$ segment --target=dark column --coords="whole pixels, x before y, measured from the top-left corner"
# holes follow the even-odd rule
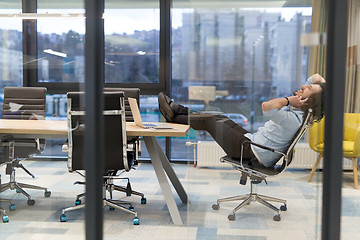
[[[340,239],[341,198],[343,153],[342,149],[343,127],[344,96],[346,69],[347,27],[347,1],[339,0],[328,0],[328,13],[327,17],[328,21],[327,40],[326,73],[326,93],[325,110],[326,117],[325,126],[325,139],[323,181],[323,201],[322,224],[322,240],[334,240]]]
[[[23,38],[23,86],[29,86],[31,82],[37,82],[37,71],[38,67],[36,59],[37,59],[37,20],[31,19],[33,20],[25,19],[21,21],[23,21],[23,34],[22,32]],[[37,13],[37,0],[22,0],[22,13]]]
[[[85,107],[86,111],[85,122],[86,126],[85,137],[85,150],[84,157],[86,161],[86,206],[85,210],[86,222],[86,240],[103,240],[103,192],[102,188],[103,162],[103,138],[103,100],[104,68],[104,25],[102,17],[104,10],[104,0],[85,0],[86,24],[85,47]]]

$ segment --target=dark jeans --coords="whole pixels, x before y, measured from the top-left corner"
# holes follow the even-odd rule
[[[229,157],[236,158],[240,159],[241,155],[241,144],[245,141],[251,141],[243,135],[249,132],[238,125],[228,118],[222,115],[206,114],[191,114],[189,115],[178,115],[174,118],[175,122],[187,124],[190,119],[190,125],[193,129],[198,130],[203,130],[207,131],[222,148]],[[249,144],[245,144],[243,151],[243,158],[249,159],[254,159],[255,157],[253,153]]]

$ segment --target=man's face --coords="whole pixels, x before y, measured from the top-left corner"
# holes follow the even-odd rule
[[[293,95],[297,96],[301,96],[303,98],[308,98],[311,94],[320,92],[321,90],[321,86],[317,84],[311,84],[309,85],[302,85],[302,88],[299,90],[294,92]]]

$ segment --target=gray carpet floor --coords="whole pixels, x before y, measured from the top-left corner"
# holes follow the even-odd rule
[[[104,239],[139,239],[143,240],[154,239],[174,239],[209,240],[213,239],[226,240],[238,239],[255,240],[321,239],[321,178],[322,172],[316,174],[311,184],[306,181],[310,170],[288,170],[279,176],[268,178],[268,185],[261,183],[256,186],[259,193],[286,199],[288,210],[281,213],[281,221],[277,222],[273,221],[274,211],[258,203],[254,202],[238,211],[235,221],[228,221],[227,216],[238,203],[233,202],[223,203],[219,210],[215,211],[211,207],[219,197],[224,197],[245,194],[250,191],[250,183],[245,186],[239,184],[239,172],[229,167],[215,168],[195,168],[191,165],[181,164],[172,164],[190,199],[190,204],[183,204],[177,196],[175,197],[185,226],[177,226],[173,225],[152,165],[147,163],[142,163],[138,168],[121,176],[130,177],[133,189],[144,193],[147,199],[147,204],[140,204],[140,197],[133,195],[127,198],[124,193],[116,192],[114,198],[132,201],[135,209],[138,213],[141,225],[133,225],[133,215],[118,210],[112,211],[104,207]],[[27,190],[36,202],[34,206],[28,206],[23,195],[11,189],[1,193],[1,198],[11,198],[16,205],[16,211],[9,211],[7,203],[1,202],[0,206],[6,210],[9,218],[9,223],[0,223],[0,239],[35,239],[60,240],[85,239],[84,228],[84,209],[67,213],[67,222],[59,222],[62,209],[74,205],[75,195],[84,191],[84,185],[73,185],[74,181],[83,180],[80,174],[67,172],[66,162],[60,161],[24,161],[23,164],[37,177],[33,179],[20,169],[16,171],[16,181],[48,187],[52,193],[50,198],[45,198],[43,191],[33,190]],[[359,227],[360,213],[360,191],[353,189],[353,180],[351,172],[345,172],[342,193],[341,239],[359,239],[360,233]],[[0,169],[3,184],[8,181],[4,165]],[[123,185],[127,182],[122,180],[115,180],[116,184]],[[277,207],[281,205],[274,203]]]

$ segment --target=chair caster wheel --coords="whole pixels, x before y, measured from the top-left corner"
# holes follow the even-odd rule
[[[281,211],[287,211],[287,206],[286,205],[282,205],[280,208]]]
[[[51,195],[51,191],[45,191],[44,196],[46,197],[50,197]]]
[[[35,200],[31,199],[30,198],[27,202],[27,205],[31,206],[35,204]]]
[[[273,219],[275,221],[280,221],[281,219],[280,215],[278,214],[274,216]]]
[[[16,205],[14,204],[10,204],[9,207],[10,212],[11,211],[15,211],[16,209]]]
[[[134,211],[134,207],[132,205],[131,207],[130,205],[129,210]]]
[[[145,197],[142,197],[141,200],[141,204],[146,204],[147,200]]]
[[[109,210],[113,210],[112,211],[116,209],[113,207],[109,207]]]
[[[236,217],[235,218],[235,214],[229,214],[228,216],[228,220],[233,221],[234,221]]]
[[[219,204],[213,204],[212,207],[213,210],[219,210],[220,206]]]
[[[135,225],[139,225],[139,220],[136,216],[133,220],[133,224]]]
[[[81,200],[79,199],[78,198],[75,202],[75,206],[77,206],[81,204]]]
[[[67,218],[65,214],[61,214],[63,215],[60,215],[60,222],[66,222],[67,220]]]
[[[3,223],[8,223],[9,221],[9,219],[7,215],[3,215],[2,218]]]

